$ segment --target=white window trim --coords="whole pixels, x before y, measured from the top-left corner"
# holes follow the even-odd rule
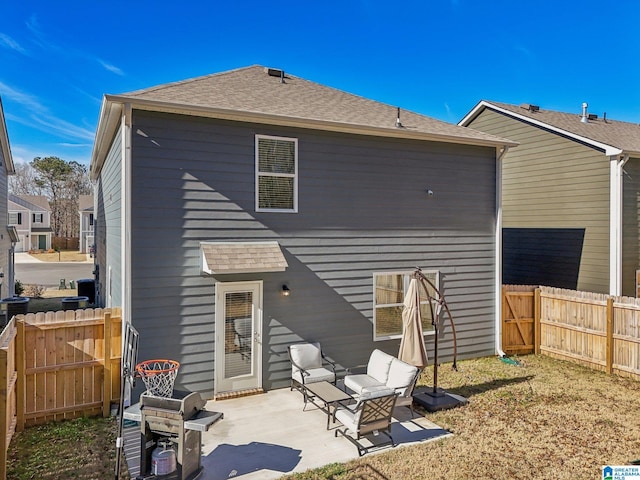
[[[255,206],[256,212],[287,213],[298,213],[298,181],[299,177],[298,170],[298,139],[296,138],[275,136],[256,134],[255,139]],[[270,139],[286,141],[290,141],[294,143],[294,162],[295,174],[275,174],[267,172],[259,172],[259,139]],[[294,179],[293,196],[293,209],[283,209],[259,208],[259,176],[267,176],[288,177]]]
[[[376,334],[377,330],[377,308],[397,306],[403,304],[404,298],[411,279],[411,276],[414,271],[408,271],[402,270],[400,271],[381,271],[373,273],[373,297],[372,301],[373,305],[373,341],[381,341],[399,339],[403,336],[401,334],[395,335],[379,336]],[[399,304],[395,303],[391,304],[376,304],[376,277],[382,275],[403,275],[403,299]],[[428,275],[435,274],[435,284],[436,288],[440,289],[440,272],[437,270],[423,270],[423,274]],[[421,303],[427,303],[424,292],[424,289],[420,286],[420,293]],[[429,331],[423,331],[423,337],[432,336],[436,333],[433,330]]]

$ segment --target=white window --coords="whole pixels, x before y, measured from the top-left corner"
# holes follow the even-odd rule
[[[256,211],[283,212],[297,213],[298,187],[298,146],[297,139],[291,138],[256,135],[255,153],[256,161]]]
[[[374,309],[374,341],[394,339],[400,338],[402,334],[402,315],[404,298],[411,279],[412,272],[382,272],[373,274],[374,293],[373,297]],[[423,330],[424,335],[433,333],[431,311],[428,298],[422,286],[419,286],[421,306],[420,311]],[[421,271],[439,290],[439,275],[437,271],[426,271]],[[434,292],[430,291],[430,295],[434,296]]]
[[[9,225],[21,225],[22,223],[22,213],[20,212],[10,212],[9,215]]]
[[[43,223],[43,214],[41,213],[33,213],[32,215],[32,219],[33,223]]]

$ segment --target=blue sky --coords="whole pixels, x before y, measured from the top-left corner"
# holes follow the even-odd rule
[[[640,34],[640,3],[635,0],[596,1],[431,0],[395,2],[367,0],[279,1],[176,1],[154,0],[103,1],[0,0],[0,89],[14,161],[27,163],[37,156],[53,156],[88,164],[103,94],[115,94],[255,64],[285,69],[290,74],[456,124],[481,98],[515,104],[532,103],[548,109],[580,114],[582,102],[589,102],[589,111],[620,120],[640,123]]]

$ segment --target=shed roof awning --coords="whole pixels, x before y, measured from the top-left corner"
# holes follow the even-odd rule
[[[11,243],[17,243],[20,241],[19,236],[15,227],[15,226],[10,225],[6,227],[8,228],[7,229]]]
[[[289,266],[277,241],[267,242],[204,242],[200,243],[202,271],[210,275],[221,274],[230,274],[264,272],[278,272],[283,271]]]

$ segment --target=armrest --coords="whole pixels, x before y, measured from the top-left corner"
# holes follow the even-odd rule
[[[321,352],[322,359],[327,363],[328,363],[333,371],[334,375],[336,372],[336,367],[335,362],[334,362],[330,360]]]
[[[359,365],[352,367],[348,367],[346,370],[346,375],[366,374],[367,372],[367,365]]]

